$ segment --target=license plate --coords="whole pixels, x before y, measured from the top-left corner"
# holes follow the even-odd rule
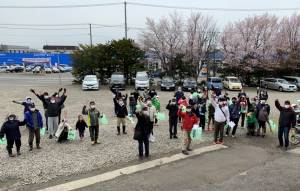
[[[165,89],[169,90],[171,88],[168,87]]]
[[[191,88],[188,88],[188,90],[191,90]]]

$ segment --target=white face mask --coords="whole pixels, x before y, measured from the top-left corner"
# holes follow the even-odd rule
[[[95,105],[90,105],[90,108],[94,109],[95,107]]]
[[[290,109],[290,105],[285,105],[284,107],[288,109],[289,107]]]
[[[14,120],[14,118],[12,117],[7,118],[11,121],[12,120]]]
[[[186,112],[189,112],[187,113],[191,112],[191,109],[187,109]]]
[[[34,108],[29,109],[33,112],[37,109]]]
[[[48,96],[44,96],[45,99],[48,99],[50,97]]]
[[[124,102],[123,101],[119,101],[119,103],[122,107],[124,104]]]
[[[31,103],[31,99],[27,99],[27,103]]]
[[[148,106],[151,105],[151,101],[147,101],[147,104]]]
[[[171,104],[175,105],[177,103],[175,102],[171,102]]]
[[[50,100],[51,103],[55,103],[55,100]]]

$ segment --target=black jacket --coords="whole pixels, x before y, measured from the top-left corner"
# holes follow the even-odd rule
[[[5,134],[7,140],[16,140],[21,138],[21,135],[19,127],[22,126],[23,126],[27,123],[26,122],[25,120],[21,122],[19,120],[15,120],[9,121],[4,122],[1,128],[0,133],[0,138],[3,138]]]
[[[128,114],[128,113],[127,109],[125,105],[122,106],[117,103],[116,106],[116,113],[117,117],[121,118],[125,118]]]
[[[43,95],[36,95],[38,98],[43,104],[43,108],[46,109],[47,109],[47,102],[50,102],[50,98],[45,99]]]
[[[82,131],[86,130],[84,129],[88,127],[85,121],[77,121],[76,126],[76,130]]]
[[[62,95],[60,100],[59,102],[51,103],[50,101],[46,101],[47,107],[48,117],[55,117],[59,116],[59,111],[64,103],[66,99],[66,96],[64,95]]]
[[[169,110],[169,118],[177,118],[178,116],[178,110],[179,108],[177,104],[171,104],[169,103],[166,107],[167,110]]]
[[[150,125],[150,120],[149,116],[146,115],[142,113],[138,113],[137,111],[136,115],[137,119],[138,120],[136,125],[135,128],[135,132],[138,131],[140,135],[138,138],[138,140],[142,140],[147,139],[151,132]]]
[[[275,101],[275,105],[276,107],[280,112],[279,123],[279,127],[289,127],[287,128],[295,127],[296,125],[296,115],[292,108],[285,108],[281,106],[280,105],[279,101]]]

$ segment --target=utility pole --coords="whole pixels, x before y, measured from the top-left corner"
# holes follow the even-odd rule
[[[94,45],[93,44],[92,39],[92,24],[89,24],[89,29],[90,33],[89,31],[90,39],[90,46]]]
[[[127,39],[127,30],[128,32],[127,25],[127,3],[128,2],[124,1],[124,10],[125,18],[124,16],[125,20],[125,39]]]

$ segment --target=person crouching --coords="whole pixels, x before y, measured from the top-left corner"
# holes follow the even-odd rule
[[[0,131],[0,138],[1,140],[4,136],[5,134],[7,141],[7,146],[6,146],[8,153],[9,157],[14,157],[16,156],[12,153],[12,149],[14,144],[16,145],[17,155],[21,155],[20,151],[21,145],[21,135],[19,127],[22,126],[24,126],[26,123],[25,118],[22,122],[18,120],[17,119],[16,115],[12,114],[10,114],[7,118],[7,119],[3,124]]]
[[[184,135],[182,147],[182,153],[186,155],[190,154],[188,152],[188,151],[192,151],[191,147],[190,149],[191,141],[191,131],[193,127],[193,125],[197,124],[198,122],[197,116],[191,111],[191,106],[187,106],[186,112],[182,112],[182,107],[184,106],[180,106],[180,107],[178,111],[178,116],[182,118],[183,122],[182,129]]]
[[[25,113],[26,125],[29,131],[29,137],[28,141],[29,145],[29,151],[32,151],[33,149],[33,142],[35,136],[36,142],[36,147],[37,149],[41,149],[40,144],[40,129],[43,128],[43,123],[42,116],[39,110],[36,109],[34,104],[30,106],[29,107],[30,110]]]

